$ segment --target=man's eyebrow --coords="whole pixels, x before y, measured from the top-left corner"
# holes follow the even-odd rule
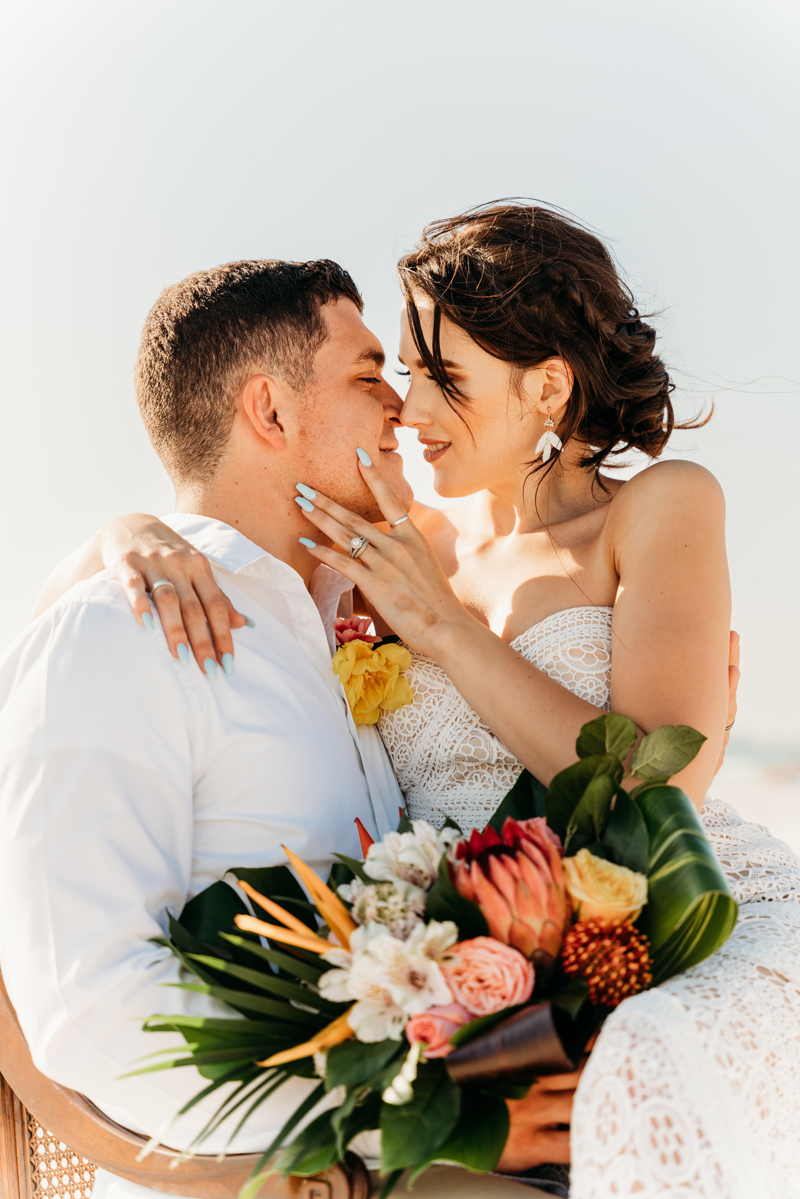
[[[382,368],[385,363],[385,354],[382,350],[378,350],[370,347],[364,350],[355,360],[356,365],[367,362],[371,363],[378,369]]]

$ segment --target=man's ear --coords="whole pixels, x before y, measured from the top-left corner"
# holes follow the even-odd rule
[[[242,411],[254,434],[276,451],[281,452],[286,448],[285,432],[281,419],[285,399],[285,385],[278,380],[266,375],[254,375],[246,381],[242,394]]]

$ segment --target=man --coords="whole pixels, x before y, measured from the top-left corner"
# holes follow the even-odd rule
[[[0,962],[36,1064],[46,1075],[86,1094],[119,1123],[149,1134],[160,1133],[202,1082],[192,1069],[119,1080],[142,1055],[175,1043],[174,1036],[141,1033],[141,1019],[154,1012],[209,1011],[213,1003],[167,984],[179,981],[177,962],[151,939],[163,935],[165,917],[233,866],[280,864],[284,842],[326,875],[332,849],[357,856],[356,816],[377,838],[395,827],[402,797],[375,729],[355,727],[331,665],[330,628],[347,580],[313,562],[298,543],[304,518],[291,497],[310,464],[332,492],[374,520],[374,504],[355,467],[358,444],[382,459],[396,489],[411,503],[391,423],[400,399],[378,376],[384,352],[360,319],[361,299],[350,277],[333,263],[249,262],[201,273],[166,291],[147,318],[137,370],[137,395],[147,428],[175,484],[177,514],[170,523],[210,557],[226,592],[256,623],[238,635],[234,677],[165,654],[162,634],[148,635],[134,622],[118,584],[102,575],[74,588],[23,633],[5,656],[0,675],[0,806],[3,834],[0,862]],[[307,1087],[300,1082],[262,1107],[237,1147],[262,1148]],[[183,1146],[202,1126],[217,1101],[171,1128],[168,1142]]]

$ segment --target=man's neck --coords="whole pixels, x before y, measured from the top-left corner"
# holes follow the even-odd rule
[[[248,539],[296,570],[307,585],[318,564],[299,543],[299,537],[308,534],[308,526],[288,489],[269,487],[254,488],[235,479],[227,479],[207,484],[194,484],[176,490],[176,511],[215,519],[227,524]]]

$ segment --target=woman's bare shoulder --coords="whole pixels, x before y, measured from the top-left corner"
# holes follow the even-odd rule
[[[630,550],[638,558],[641,553],[667,556],[672,550],[687,549],[691,546],[699,553],[708,552],[711,547],[724,544],[725,504],[722,488],[713,474],[698,464],[683,460],[672,460],[653,464],[622,485],[611,500],[605,529],[610,556],[619,573],[622,561],[630,561]]]
[[[706,517],[718,511],[724,514],[724,498],[722,488],[715,476],[703,466],[693,462],[675,459],[652,464],[619,487],[610,504],[610,515],[624,522],[631,518],[638,519],[645,513],[651,516],[661,513],[665,520],[679,513],[683,516],[694,513],[699,517]]]

